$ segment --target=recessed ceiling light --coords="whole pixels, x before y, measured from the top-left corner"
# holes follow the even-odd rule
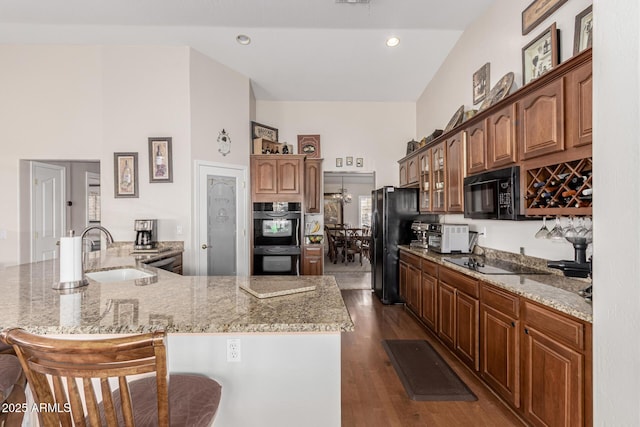
[[[242,34],[241,34],[236,37],[236,40],[239,44],[243,45],[247,45],[251,43],[251,40],[249,36]]]
[[[387,39],[386,44],[389,47],[395,47],[400,43],[400,39],[396,37],[391,37]]]

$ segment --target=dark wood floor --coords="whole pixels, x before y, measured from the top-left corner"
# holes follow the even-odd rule
[[[355,324],[355,332],[342,333],[342,427],[371,427],[450,426],[523,426],[522,422],[456,359],[434,338],[400,305],[385,306],[368,290],[343,290],[342,293],[347,307]],[[472,402],[418,402],[409,399],[381,344],[382,339],[423,339],[429,341],[451,367],[477,396],[479,400]]]

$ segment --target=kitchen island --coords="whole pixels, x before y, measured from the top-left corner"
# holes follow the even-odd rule
[[[302,425],[340,426],[340,333],[353,330],[353,325],[333,276],[275,277],[224,277],[182,276],[143,265],[154,256],[133,256],[127,247],[117,247],[91,254],[85,268],[88,272],[128,267],[151,273],[148,278],[101,283],[90,280],[88,286],[68,291],[54,291],[51,285],[59,279],[58,261],[54,260],[8,267],[1,271],[0,328],[20,326],[33,333],[81,338],[146,332],[161,329],[168,331],[168,359],[170,372],[197,372],[213,377],[223,385],[223,395],[216,422],[225,426],[292,426]],[[258,298],[241,288],[256,285],[280,288],[287,283],[316,289],[269,298]],[[240,339],[240,361],[227,362],[227,339]]]

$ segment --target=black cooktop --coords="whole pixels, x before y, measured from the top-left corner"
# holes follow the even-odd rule
[[[469,269],[483,274],[506,275],[545,275],[551,273],[516,264],[495,259],[488,260],[483,257],[477,256],[465,256],[467,257],[443,258],[443,260]]]

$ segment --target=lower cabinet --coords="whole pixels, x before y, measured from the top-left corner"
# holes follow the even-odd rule
[[[487,284],[482,283],[481,290],[480,327],[481,343],[481,366],[480,375],[495,391],[516,408],[520,408],[520,379],[519,300],[517,296]]]
[[[585,331],[590,336],[583,323],[537,305],[525,302],[524,309],[522,337],[523,351],[522,365],[523,373],[523,403],[524,415],[532,424],[542,426],[582,426],[590,423],[585,422],[587,401],[585,394],[585,377],[590,369],[585,366]]]
[[[407,306],[459,359],[475,372],[486,384],[532,426],[592,426],[592,324],[537,303],[496,286],[481,281],[401,250],[400,255],[400,289]]]
[[[302,262],[302,275],[323,275],[324,249],[324,245],[315,244],[313,245],[303,245],[302,253],[303,257]]]
[[[438,335],[444,343],[452,349],[462,361],[475,371],[479,370],[479,359],[478,355],[479,343],[479,316],[478,281],[465,275],[446,268],[440,268],[438,288],[439,307],[438,326]]]

